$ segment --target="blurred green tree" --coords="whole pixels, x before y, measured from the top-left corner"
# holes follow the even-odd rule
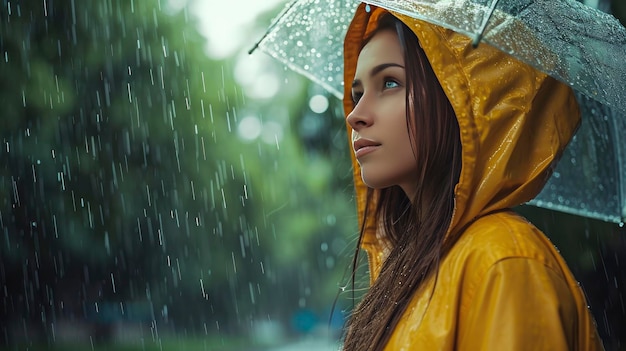
[[[8,282],[2,319],[31,323],[39,320],[44,330],[63,318],[88,319],[107,333],[110,318],[98,312],[98,303],[138,300],[154,302],[142,318],[153,319],[164,316],[186,268],[200,270],[218,259],[219,251],[203,254],[221,219],[238,214],[242,177],[229,177],[229,156],[218,150],[230,150],[229,128],[237,98],[233,87],[223,83],[222,63],[210,61],[202,50],[204,42],[185,13],[171,14],[160,1],[131,1],[43,3],[3,1],[0,47],[5,61],[1,66],[0,99],[6,108],[2,121],[2,188],[1,225],[5,242],[2,246],[3,277]],[[222,203],[234,204],[228,209]]]
[[[0,12],[0,51],[4,58],[0,66],[0,101],[4,111],[0,126],[0,183],[1,278],[4,288],[0,296],[1,337],[7,345],[15,334],[29,340],[55,341],[55,329],[64,322],[91,324],[93,339],[109,340],[115,322],[143,323],[150,336],[163,329],[191,334],[242,333],[254,327],[254,321],[270,318],[286,323],[299,308],[325,309],[336,292],[344,243],[355,227],[347,158],[331,150],[345,148],[344,133],[330,133],[308,146],[293,133],[306,102],[308,85],[292,75],[281,91],[292,96],[283,108],[285,119],[275,119],[276,105],[270,101],[250,102],[233,77],[231,60],[210,60],[203,51],[205,39],[197,33],[195,19],[186,10],[172,11],[164,1],[80,1],[39,3],[3,0]],[[244,112],[283,125],[284,136],[274,135],[275,142],[244,141],[237,137],[237,127]],[[340,126],[343,120],[335,118],[333,123]]]

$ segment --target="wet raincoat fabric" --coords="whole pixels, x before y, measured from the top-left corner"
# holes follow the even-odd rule
[[[414,31],[456,113],[461,132],[462,154],[462,170],[455,191],[455,208],[447,236],[463,231],[458,240],[440,263],[439,269],[414,296],[392,334],[385,350],[599,350],[603,348],[582,291],[561,256],[544,234],[509,209],[532,199],[541,190],[558,158],[578,127],[580,120],[577,102],[570,88],[548,76],[483,43],[474,49],[469,38],[449,30],[399,14],[394,14]],[[368,254],[371,280],[375,280],[388,251],[385,241],[376,231],[377,225],[373,215],[364,216],[367,186],[362,181],[358,164],[352,154],[359,220],[367,219],[362,245]],[[369,13],[361,3],[348,30],[344,46],[344,82],[353,81],[361,43],[376,28],[377,19],[386,11],[372,6]],[[344,109],[346,116],[352,111],[350,85],[346,84],[344,94]]]

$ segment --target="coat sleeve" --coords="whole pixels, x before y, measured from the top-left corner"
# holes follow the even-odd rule
[[[509,258],[497,262],[488,269],[481,282],[476,285],[464,303],[468,304],[459,317],[458,350],[571,350],[576,343],[577,307],[570,288],[559,272],[546,266],[542,262],[528,258]]]

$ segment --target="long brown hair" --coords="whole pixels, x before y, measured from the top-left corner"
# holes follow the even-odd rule
[[[378,205],[374,214],[384,229],[384,237],[393,248],[383,264],[379,275],[361,301],[355,308],[348,323],[344,343],[344,350],[383,350],[412,297],[428,278],[436,274],[439,261],[452,244],[446,239],[444,246],[444,237],[451,222],[454,206],[454,188],[458,180],[461,168],[461,148],[459,126],[454,112],[421,47],[415,34],[399,20],[389,14],[380,18],[376,32],[392,29],[396,31],[404,51],[407,88],[406,104],[407,108],[407,129],[416,146],[413,151],[418,163],[415,176],[418,191],[411,200],[398,185],[379,190]],[[357,246],[354,256],[352,282],[354,287],[354,278],[360,250]],[[368,189],[367,200],[369,205],[374,193],[374,189]],[[364,234],[364,225],[361,229],[359,245]]]

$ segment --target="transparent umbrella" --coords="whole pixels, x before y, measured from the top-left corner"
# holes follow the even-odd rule
[[[582,126],[566,150],[553,175],[542,191],[530,204],[612,222],[623,223],[626,219],[626,142],[626,66],[626,30],[614,17],[573,0],[380,0],[367,3],[445,27],[473,38],[475,46],[483,42],[499,49],[571,86],[576,92],[583,116]],[[343,94],[343,38],[360,0],[296,0],[286,6],[251,52],[258,48],[324,87],[339,99]]]

